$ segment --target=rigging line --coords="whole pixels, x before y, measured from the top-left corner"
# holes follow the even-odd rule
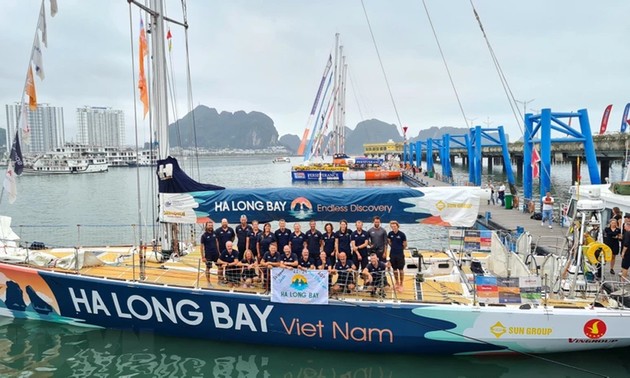
[[[348,70],[348,76],[350,80],[351,87],[354,99],[356,103],[361,120],[361,121],[365,120],[362,111],[355,88],[356,85],[354,81],[350,70]]]
[[[497,347],[501,347],[515,353],[543,361],[579,371],[599,377],[608,377],[606,375],[562,362],[558,361],[538,355],[513,349],[511,347],[499,345],[474,337],[428,324],[416,319],[411,319],[398,315],[387,312],[380,308],[375,308],[372,306],[366,306],[350,302],[351,301],[344,301],[344,303],[357,307],[358,307],[378,313],[382,315],[396,318],[423,326],[423,327],[430,328],[437,331],[441,331],[456,336],[483,344]]]
[[[138,123],[136,83],[135,69],[134,52],[134,46],[133,21],[131,3],[129,3],[129,19],[130,41],[132,75],[133,98],[134,120],[135,148],[136,156],[136,162],[139,162],[139,146]],[[139,228],[138,233],[139,238],[137,242],[140,246],[142,238],[142,214],[141,195],[140,172],[139,164],[136,164],[136,181],[138,221]]]
[[[180,155],[183,155],[183,149],[181,135],[181,130],[180,121],[176,105],[176,84],[175,80],[173,64],[171,51],[169,49],[168,56],[168,61],[169,65],[166,65],[168,71],[167,80],[167,88],[171,96],[170,104],[172,109],[176,127],[179,150]],[[167,10],[165,6],[164,11],[164,17],[168,16],[167,15]],[[168,118],[167,121],[168,124]]]
[[[424,9],[431,28],[439,51],[446,70],[460,110],[464,119],[465,127],[470,127],[473,125],[469,125],[460,97],[457,90],[451,73],[446,60],[434,26],[429,12],[426,4],[425,0],[422,0]]]
[[[365,7],[364,0],[361,0],[361,3],[366,20],[370,33],[371,37],[379,62],[381,70],[385,80],[389,95],[391,101],[398,121],[400,130],[404,133],[403,129],[403,125],[401,120],[399,114],[387,76],[377,44],[375,38],[367,12]]]
[[[523,129],[521,123],[522,114],[520,118],[517,114],[520,114],[520,110],[516,104],[514,96],[512,91],[507,81],[507,79],[501,67],[487,35],[484,28],[479,15],[472,1],[473,0],[469,0],[471,6],[475,17],[482,32],[482,34],[489,50],[492,59],[498,74],[505,93],[516,121],[519,130],[523,133]]]
[[[181,0],[184,24],[185,44],[186,65],[187,87],[187,91],[188,109],[192,116],[193,130],[193,134],[195,161],[197,172],[197,179],[201,178],[200,172],[199,155],[197,140],[197,132],[196,119],[194,111],[194,106],[192,84],[190,64],[189,41],[188,29],[187,14],[187,6],[185,0]]]

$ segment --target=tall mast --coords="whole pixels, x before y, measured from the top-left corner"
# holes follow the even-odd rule
[[[345,54],[342,58],[342,72],[341,79],[340,96],[341,112],[340,119],[341,117],[340,128],[340,151],[345,152],[345,144],[346,108],[346,89],[347,85],[346,81],[347,69],[346,57]]]
[[[339,82],[338,77],[339,61],[340,57],[339,50],[339,38],[340,34],[336,32],[335,37],[334,64],[334,69],[333,73],[334,77],[334,85],[333,98],[334,102],[332,120],[333,118],[333,140],[332,147],[333,153],[338,152],[339,147],[338,140],[339,142],[338,131],[338,114],[339,112],[337,104],[338,98],[338,88]]]
[[[153,69],[153,99],[152,104],[153,110],[152,115],[154,130],[157,130],[157,134],[159,157],[161,159],[168,157],[169,151],[168,128],[168,96],[166,76],[165,34],[164,29],[164,16],[163,0],[151,0],[152,8],[154,12],[151,16],[151,46]]]

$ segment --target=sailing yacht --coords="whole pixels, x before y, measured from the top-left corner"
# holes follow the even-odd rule
[[[51,248],[21,245],[6,216],[0,218],[3,252],[0,256],[0,315],[91,327],[128,329],[177,336],[296,347],[384,353],[429,354],[549,353],[630,346],[629,309],[619,293],[583,291],[579,279],[567,295],[552,282],[564,273],[555,268],[566,262],[570,272],[580,268],[579,259],[549,260],[542,275],[530,271],[517,254],[506,248],[494,232],[471,229],[478,215],[480,201],[485,201],[489,193],[477,187],[413,188],[391,187],[380,190],[308,188],[230,189],[198,182],[188,176],[168,153],[166,95],[164,55],[165,33],[162,0],[152,0],[149,8],[154,90],[151,97],[152,119],[158,129],[160,158],[156,170],[159,193],[159,238],[146,244],[139,236],[135,246],[116,246],[116,239],[102,247]],[[182,229],[220,218],[237,223],[242,215],[264,222],[282,218],[292,222],[313,219],[325,221],[368,220],[377,215],[383,220],[453,227],[454,249],[442,251],[419,251],[406,257],[417,262],[415,269],[404,269],[403,291],[391,290],[386,283],[394,281],[384,261],[377,285],[370,287],[372,272],[347,270],[343,264],[325,269],[297,269],[274,267],[272,252],[256,265],[263,282],[252,287],[226,286],[222,280],[240,269],[237,262],[224,271],[204,262],[197,246],[181,242]],[[579,203],[582,214],[594,214],[602,203],[591,201]],[[19,157],[15,147],[11,163],[14,170]],[[330,283],[345,290],[329,293]],[[576,238],[574,253],[582,252]],[[617,283],[616,291],[624,289]]]
[[[399,165],[387,164],[382,160],[365,157],[356,157],[352,158],[345,154],[345,121],[346,107],[345,103],[347,70],[346,58],[343,54],[343,47],[339,43],[339,32],[335,37],[335,51],[334,56],[329,56],[320,83],[298,151],[298,155],[304,155],[304,163],[292,167],[291,173],[292,181],[341,181],[356,180],[360,181],[377,180],[401,180],[402,172]],[[324,159],[322,151],[334,151],[332,162]],[[332,131],[328,134],[328,126],[332,121]],[[311,123],[314,128],[311,133]]]

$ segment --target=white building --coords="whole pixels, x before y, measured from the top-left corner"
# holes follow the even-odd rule
[[[37,105],[37,109],[33,112],[26,105],[29,125],[31,130],[30,143],[21,142],[21,148],[23,153],[43,153],[64,145],[65,141],[63,107],[55,107],[42,103]],[[5,105],[7,127],[6,140],[7,152],[10,152],[11,145],[18,125],[18,120],[20,113],[20,103]]]
[[[125,133],[124,115],[123,111],[105,107],[94,107],[86,106],[81,108],[77,108],[77,126],[78,130],[77,143],[85,145],[96,146],[104,146],[119,147],[123,146],[125,139],[124,131]]]

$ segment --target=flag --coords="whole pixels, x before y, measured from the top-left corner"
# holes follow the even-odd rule
[[[604,134],[606,130],[609,117],[611,110],[613,105],[611,104],[606,107],[606,108],[603,115],[601,124],[600,129],[600,135]]]
[[[531,161],[532,171],[532,176],[534,179],[539,177],[539,164],[538,164],[541,160],[540,156],[535,146],[534,146],[532,150],[532,157]]]
[[[25,91],[26,93],[29,97],[29,108],[33,111],[37,109],[37,100],[34,80],[32,71],[32,67],[29,63],[29,66],[27,74],[27,81]]]
[[[3,184],[3,188],[7,192],[10,204],[14,203],[17,197],[16,176],[21,174],[24,166],[23,161],[19,140],[19,133],[16,131],[11,150],[9,163]]]
[[[43,59],[40,44],[39,37],[40,36],[36,35],[34,48],[33,49],[33,63],[35,66],[35,73],[39,76],[41,80],[44,80],[45,76],[43,66]]]
[[[38,28],[41,32],[42,37],[42,41],[45,47],[47,47],[47,37],[46,16],[44,4],[44,3],[42,3],[40,14],[40,17],[38,21]]]
[[[57,14],[58,10],[58,7],[57,0],[50,0],[50,11],[51,17],[53,17]]]
[[[144,60],[148,53],[147,48],[147,43],[146,34],[142,17],[140,21],[139,49],[139,76],[138,87],[140,94],[140,99],[143,104],[144,115],[145,119],[149,109],[149,101],[147,83],[145,73]]]
[[[630,103],[628,103],[625,108],[623,113],[621,127],[621,132],[624,133],[626,133],[625,132],[630,120],[628,118],[628,114],[630,110]]]
[[[22,103],[21,109],[20,120],[21,127],[22,133],[22,141],[26,144],[30,144],[30,140],[31,130],[29,124],[29,120],[27,108],[25,103]]]
[[[168,42],[169,53],[172,49],[172,35],[170,29],[167,32],[166,38]]]

